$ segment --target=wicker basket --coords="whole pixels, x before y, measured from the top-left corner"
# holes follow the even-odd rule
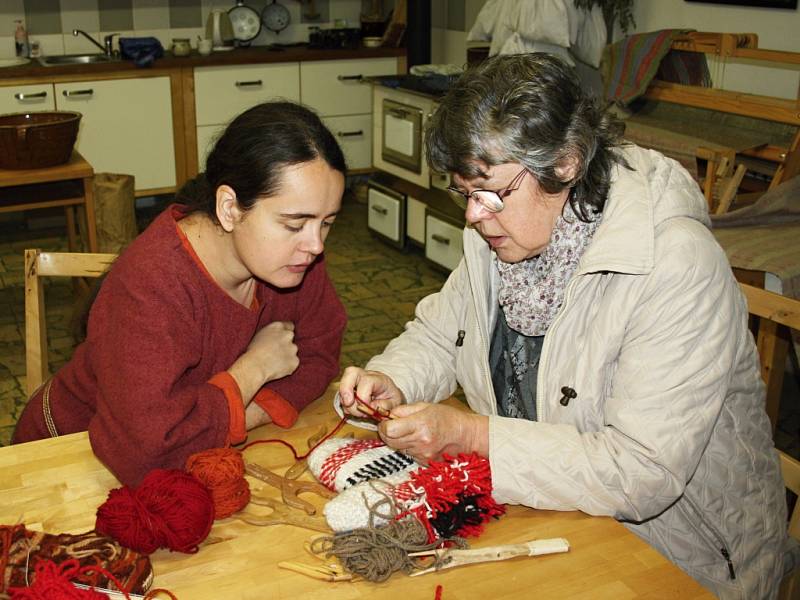
[[[65,163],[69,160],[77,136],[81,114],[76,112],[53,111],[51,112],[17,113],[0,115],[0,169],[30,169],[50,167]]]

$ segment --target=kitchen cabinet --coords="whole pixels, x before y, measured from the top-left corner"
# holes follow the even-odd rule
[[[170,79],[165,77],[153,77],[56,83],[54,87],[56,108],[80,112],[83,116],[76,145],[81,154],[91,163],[96,172],[114,172],[134,175],[136,190],[170,188],[176,186],[176,163],[173,137],[172,106]]]
[[[300,68],[297,62],[263,65],[253,65],[210,67],[199,67],[194,69],[194,83],[198,165],[200,170],[204,169],[205,158],[210,149],[209,145],[227,124],[236,116],[248,108],[268,100],[283,99],[296,102],[300,100]]]
[[[39,111],[44,111],[55,110],[54,95],[53,85],[49,83],[26,85],[13,85],[0,87],[0,114]]]
[[[355,60],[312,61],[300,63],[300,79],[301,101],[317,112],[339,141],[351,170],[372,168],[372,87],[363,83],[365,77],[394,74],[398,71],[396,58],[372,58]]]
[[[463,255],[463,228],[450,223],[429,211],[426,218],[425,256],[433,262],[452,271],[457,266]]]

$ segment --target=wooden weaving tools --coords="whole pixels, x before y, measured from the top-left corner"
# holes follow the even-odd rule
[[[316,560],[315,564],[310,564],[286,561],[279,562],[278,567],[302,574],[317,580],[333,582],[342,581],[361,581],[361,578],[345,571],[344,567],[337,558],[321,556],[313,551],[310,542],[306,541],[303,546],[307,553]]]
[[[280,490],[285,504],[291,507],[303,510],[309,515],[315,515],[316,507],[308,501],[299,498],[298,494],[305,492],[314,493],[324,498],[329,499],[333,498],[336,494],[317,482],[292,480],[281,476],[263,467],[245,461],[245,472],[250,475]]]
[[[259,526],[267,526],[279,524],[286,524],[321,532],[328,533],[332,533],[323,517],[314,517],[295,513],[289,507],[277,500],[271,498],[251,496],[250,503],[259,506],[265,506],[273,510],[271,513],[265,516],[258,516],[242,512],[235,515],[235,517],[248,524]]]
[[[307,458],[300,458],[285,472],[284,476],[286,479],[293,480],[297,479],[307,468]],[[327,429],[323,424],[318,431],[307,439],[307,445],[310,451],[327,433]],[[285,497],[283,501],[287,501]]]
[[[568,552],[569,544],[565,538],[553,538],[551,539],[533,540],[524,543],[473,549],[439,549],[408,553],[409,557],[417,557],[432,556],[436,558],[434,565],[412,573],[412,577],[454,567],[478,563],[499,561],[522,556],[534,556],[555,553]]]

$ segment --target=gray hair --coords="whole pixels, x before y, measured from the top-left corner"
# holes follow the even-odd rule
[[[575,72],[562,59],[546,53],[526,54],[495,56],[464,73],[450,89],[428,122],[425,136],[427,158],[431,168],[438,171],[455,173],[467,179],[486,175],[475,163],[476,159],[489,166],[518,161],[534,175],[545,191],[552,194],[571,187],[570,202],[575,213],[586,222],[603,210],[610,185],[612,167],[618,163],[628,167],[617,151],[625,125],[601,108],[598,101],[582,92]],[[577,167],[576,176],[562,181],[556,170],[572,161]]]

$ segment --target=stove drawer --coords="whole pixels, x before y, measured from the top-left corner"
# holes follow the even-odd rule
[[[405,246],[405,196],[388,189],[376,186],[370,182],[368,192],[368,228],[386,240],[400,247]]]
[[[463,230],[429,213],[426,217],[425,257],[451,271],[457,266],[463,255]]]

